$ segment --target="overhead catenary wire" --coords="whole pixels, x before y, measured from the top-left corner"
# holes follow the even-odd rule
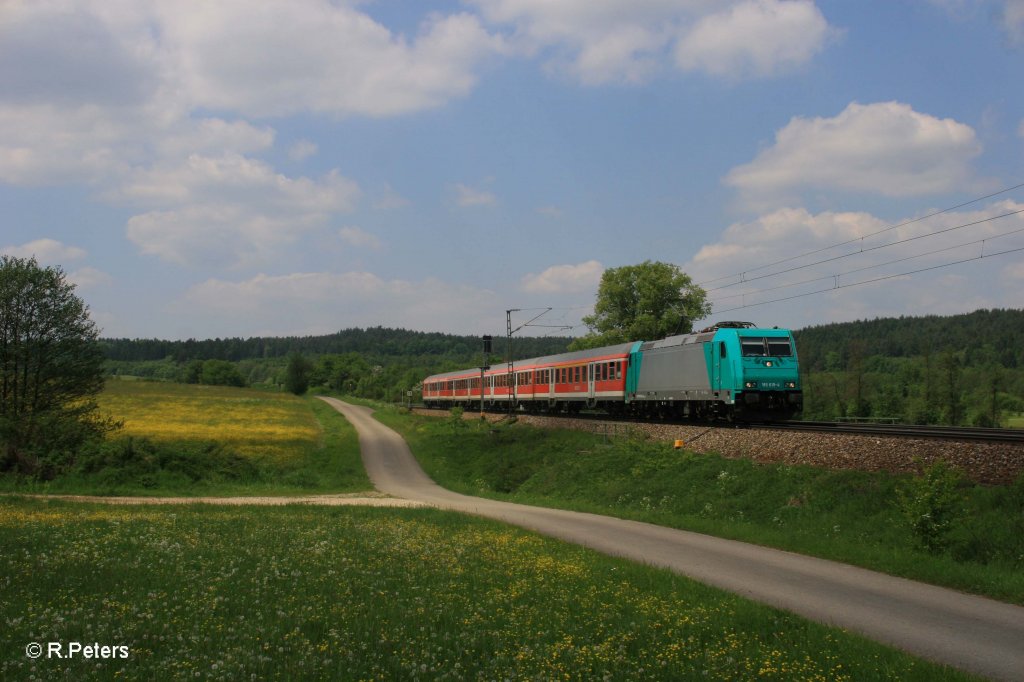
[[[836,256],[751,278],[745,278],[739,281],[717,287],[706,289],[707,293],[792,272],[858,255],[875,251],[914,241],[933,237],[950,232],[1008,217],[1024,213],[1024,209],[1013,211],[921,235],[858,250]],[[851,240],[824,250],[828,250],[840,246],[858,242],[888,230],[878,232]],[[823,250],[819,250],[806,255],[812,255]],[[754,270],[747,270],[743,275]]]
[[[717,282],[735,277],[740,277],[742,281],[750,281],[745,278],[747,273],[755,272],[841,247],[903,227],[932,218],[969,205],[1024,187],[1024,183],[1020,183],[971,200],[884,228],[873,233],[800,254],[784,258],[776,261],[738,272],[713,278],[695,284],[700,287]],[[782,274],[791,270],[784,270],[774,274]],[[772,275],[766,275],[755,278],[758,279]]]
[[[716,310],[714,314],[719,314],[774,303],[787,301],[836,290],[849,288],[907,276],[973,261],[1018,252],[1024,251],[1024,247],[1015,248],[988,254],[983,253],[976,256],[942,264],[905,272],[893,274],[847,284],[840,284],[837,279],[834,286],[813,291],[775,299],[742,305],[721,310]]]
[[[718,298],[717,301],[722,301],[756,295],[804,285],[826,280],[832,280],[860,272],[879,268],[924,257],[961,249],[975,245],[981,245],[983,250],[986,242],[991,242],[1001,238],[1024,232],[1024,227],[1008,232],[947,247],[863,267],[781,285],[744,292]]]

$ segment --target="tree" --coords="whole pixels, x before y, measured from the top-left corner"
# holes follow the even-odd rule
[[[245,381],[238,369],[233,363],[225,360],[220,360],[212,359],[202,363],[200,372],[199,383],[210,385],[244,387]]]
[[[311,364],[304,356],[299,353],[291,353],[289,357],[286,369],[285,384],[285,389],[296,395],[301,395],[307,392],[309,387]]]
[[[89,317],[88,308],[74,293],[74,285],[67,282],[61,268],[40,267],[36,260],[3,256],[0,260],[0,443],[0,471],[14,470],[50,477],[60,468],[73,462],[75,449],[84,441],[118,427],[114,421],[100,417],[95,399],[104,386],[104,356],[98,341],[98,330]]]
[[[690,332],[694,321],[710,314],[711,306],[706,300],[706,292],[692,282],[690,277],[673,264],[648,261],[641,264],[607,269],[602,276],[593,315],[584,317],[583,321],[590,330],[590,334],[576,339],[569,348],[575,350],[639,340],[654,340],[677,334]]]

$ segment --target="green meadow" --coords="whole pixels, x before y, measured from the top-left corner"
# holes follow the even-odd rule
[[[375,416],[403,434],[425,471],[441,485],[463,493],[523,503],[592,512],[706,533],[859,565],[879,571],[1024,604],[1024,476],[1013,485],[986,487],[959,480],[951,494],[948,524],[932,548],[923,546],[900,507],[907,490],[924,495],[919,479],[882,473],[828,470],[809,466],[763,465],[744,460],[674,450],[671,445],[627,437],[607,439],[590,433],[417,415],[382,407]]]
[[[14,496],[0,497],[0,679],[425,680],[534,679],[599,680],[957,680],[970,678],[836,629],[827,628],[677,576],[482,519],[435,510],[302,506],[110,506]],[[323,401],[255,390],[112,381],[102,399],[106,410],[125,421],[125,431],[82,459],[74,473],[48,483],[7,485],[16,492],[187,494],[278,494],[369,490],[354,429]],[[684,487],[662,455],[635,444],[608,445],[584,434],[539,431],[517,427],[480,428],[451,420],[421,419],[382,409],[381,418],[403,430],[426,468],[446,486],[473,493],[544,504],[560,504],[673,525],[678,501],[697,495],[709,532],[757,535],[745,496],[743,465],[710,459],[685,463],[702,474]],[[49,643],[60,643],[65,654],[72,642],[126,652],[125,658],[47,657]],[[822,490],[848,489],[826,481],[802,498],[809,511],[824,503]],[[778,536],[810,532],[786,515]],[[40,659],[26,655],[32,642],[44,645]],[[854,525],[833,529],[833,535],[863,533]],[[650,486],[657,481],[674,488],[658,496]]]
[[[357,433],[343,417],[318,399],[256,389],[110,379],[98,400],[102,411],[125,424],[104,442],[86,446],[69,472],[51,481],[36,481],[0,476],[0,489],[23,492],[140,495],[224,495],[336,493],[372,490],[360,459]]]
[[[488,521],[441,511],[307,507],[123,507],[7,498],[0,501],[0,679],[409,680],[470,680],[491,679],[596,680],[960,680],[968,677],[851,635],[770,609],[677,576]],[[24,651],[30,643],[78,643],[127,648],[127,658],[29,658]]]

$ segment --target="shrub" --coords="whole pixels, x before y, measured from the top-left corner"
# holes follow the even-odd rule
[[[464,428],[466,425],[463,419],[464,409],[461,407],[457,406],[450,408],[448,422],[454,432]]]
[[[238,369],[233,363],[227,361],[210,359],[202,363],[200,372],[199,383],[207,385],[217,385],[241,387],[245,386],[245,381]]]
[[[253,481],[261,479],[261,473],[256,463],[225,446],[214,442],[193,442],[161,443],[147,438],[130,436],[114,440],[92,444],[83,450],[78,469],[80,474],[114,484],[138,483],[144,487],[154,487],[157,480],[168,476],[193,483],[203,480],[226,481]]]
[[[932,553],[940,553],[948,547],[950,532],[962,521],[965,514],[964,501],[959,489],[963,478],[961,473],[942,460],[938,460],[923,471],[921,475],[908,480],[905,484],[897,489],[899,508],[908,521],[913,533],[923,548]]]

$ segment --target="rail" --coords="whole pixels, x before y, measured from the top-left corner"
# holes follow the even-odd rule
[[[1024,429],[1008,429],[977,427],[933,426],[855,422],[832,422],[786,421],[767,424],[751,424],[754,428],[795,430],[834,433],[908,438],[958,440],[972,442],[998,442],[1024,444]]]
[[[994,442],[1024,445],[1024,429],[1006,429],[979,427],[931,426],[885,423],[826,421],[783,421],[760,423],[733,423],[722,421],[684,421],[675,422],[659,422],[716,427],[787,430],[854,435],[865,435],[904,438],[953,440],[968,442]],[[546,414],[540,411],[539,415],[581,420],[635,423],[643,420],[594,412],[584,412],[572,415],[562,413]]]

